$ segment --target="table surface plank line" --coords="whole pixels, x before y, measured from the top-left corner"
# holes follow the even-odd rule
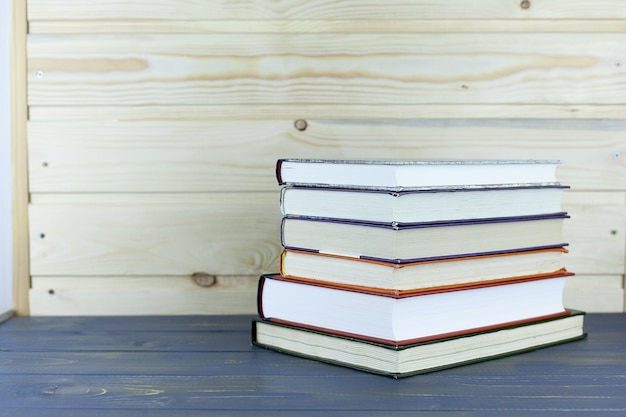
[[[251,416],[268,415],[280,417],[289,415],[386,416],[431,415],[444,416],[538,416],[542,415],[621,416],[626,414],[626,314],[587,314],[585,328],[589,335],[587,339],[513,356],[398,380],[282,354],[252,346],[250,342],[250,316],[84,317],[54,318],[16,317],[0,325],[0,416],[95,416],[115,414],[122,417],[136,415],[196,417],[211,411],[211,416]]]

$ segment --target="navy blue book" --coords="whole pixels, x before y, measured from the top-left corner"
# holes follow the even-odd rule
[[[563,242],[562,232],[563,222],[569,217],[565,212],[551,214],[503,218],[464,220],[444,222],[429,222],[404,225],[318,218],[290,217],[283,218],[281,226],[281,242],[284,248],[363,259],[370,259],[398,263],[405,263],[431,259],[442,259],[562,247],[568,244]]]
[[[562,212],[561,203],[563,192],[570,187],[558,184],[520,184],[501,186],[477,186],[433,187],[408,191],[367,190],[359,189],[287,186],[281,188],[280,201],[281,214],[288,217],[308,217],[342,219],[376,223],[403,224],[488,218],[503,218],[557,213]]]

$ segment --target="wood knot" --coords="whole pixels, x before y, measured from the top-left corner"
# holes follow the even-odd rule
[[[531,5],[531,2],[529,0],[525,0],[520,3],[520,7],[523,9],[529,9]]]
[[[211,287],[216,284],[217,280],[216,276],[207,273],[201,272],[196,272],[191,275],[191,276],[193,280],[198,286],[206,288]]]

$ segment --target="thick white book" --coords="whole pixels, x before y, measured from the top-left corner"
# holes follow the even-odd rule
[[[534,183],[538,184],[557,183],[556,168],[560,162],[556,160],[487,160],[465,161],[387,161],[296,159],[278,159],[276,167],[276,177],[280,185],[299,185],[323,187],[337,187],[398,190],[445,186],[462,186],[466,187],[477,186]]]
[[[351,288],[298,282],[284,278],[279,275],[265,275],[260,278],[257,304],[260,318],[323,330],[331,330],[344,334],[386,343],[408,344],[423,339],[480,330],[487,327],[537,318],[565,314],[562,297],[565,280],[571,273],[564,272],[548,276],[541,276],[451,288],[430,288],[400,297],[356,287]]]

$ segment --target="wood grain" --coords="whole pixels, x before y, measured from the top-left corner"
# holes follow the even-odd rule
[[[209,287],[200,287],[190,276],[105,276],[33,277],[30,295],[33,305],[31,312],[33,316],[64,316],[68,315],[99,316],[192,315],[257,314],[256,300],[258,283],[258,275],[250,276],[218,276],[215,284]]]
[[[572,217],[565,222],[563,234],[566,241],[570,243],[567,261],[568,269],[581,274],[612,274],[623,275],[625,271],[624,266],[626,262],[626,206],[566,206],[565,208]]]
[[[136,34],[131,37],[120,35],[31,35],[28,41],[29,105],[229,105],[241,103],[345,104],[461,104],[523,103],[528,104],[624,104],[626,83],[621,45],[626,43],[626,34],[484,34],[441,34],[253,34],[194,35],[178,34]]]
[[[594,312],[624,308],[623,274],[626,262],[626,142],[626,4],[616,0],[531,0],[527,8],[518,0],[442,1],[296,0],[132,0],[128,1],[32,0],[17,5],[27,42],[19,47],[23,78],[14,83],[21,92],[22,123],[29,123],[17,146],[17,209],[19,272],[16,297],[39,314],[198,313],[251,312],[256,275],[275,270],[278,254],[278,189],[273,171],[276,159],[284,157],[384,159],[562,159],[558,179],[572,187],[562,205],[573,217],[566,222],[565,235],[570,244],[567,266],[579,275],[568,284],[566,298]],[[216,286],[200,288],[189,277],[196,271],[218,276]],[[305,132],[294,129],[296,119],[308,121]]]
[[[0,346],[3,351],[8,350],[12,351],[27,350],[34,352],[58,352],[67,351],[67,345],[80,346],[83,351],[113,352],[117,351],[136,352],[174,352],[179,351],[204,352],[232,350],[234,346],[247,351],[250,338],[250,326],[248,322],[245,331],[222,331],[219,338],[208,338],[206,334],[207,330],[201,331],[179,331],[179,338],[171,338],[171,332],[158,330],[148,331],[140,329],[130,332],[117,329],[113,331],[104,331],[97,329],[86,329],[79,331],[45,331],[29,334],[23,331],[15,332],[4,332]]]
[[[243,1],[215,0],[187,0],[182,8],[178,0],[163,0],[156,3],[148,0],[112,1],[101,0],[86,2],[79,0],[63,0],[52,3],[45,0],[29,0],[29,19],[34,21],[45,20],[85,20],[97,15],[99,19],[107,20],[145,19],[148,10],[151,19],[164,20],[246,20],[291,19],[335,20],[350,19],[434,19],[578,19],[626,19],[626,8],[622,2],[611,0],[596,0],[592,2],[576,0],[533,1],[528,9],[521,8],[519,0],[483,0],[471,3],[461,0],[441,0],[436,2],[420,0],[390,0],[383,2],[373,2],[365,0],[353,0],[338,2],[331,0],[291,0],[278,2],[267,0]]]
[[[30,293],[33,315],[54,317],[67,315],[104,316],[126,315],[130,316],[153,315],[256,314],[256,306],[257,276],[234,277],[220,276],[215,286],[208,288],[197,287],[189,277],[174,276],[170,277],[119,277],[83,276],[61,277],[38,277],[33,277],[33,286]],[[568,280],[564,294],[564,303],[566,307],[592,312],[621,312],[624,308],[624,294],[622,275],[596,275],[578,274]]]
[[[30,289],[31,311],[32,316],[72,316],[76,315],[101,316],[187,315],[254,314],[256,310],[256,285],[251,285],[249,289],[232,289],[216,287],[212,288],[178,289],[170,287],[161,288],[157,287],[126,289],[123,283],[114,287],[97,289],[69,288],[55,289],[52,295],[48,289]]]
[[[27,10],[25,1],[13,0],[11,4],[12,17],[11,21],[12,29],[11,36],[10,55],[11,63],[10,67],[11,133],[12,221],[12,271],[13,309],[15,314],[24,315],[29,315],[29,302],[28,293],[30,272],[29,267],[28,218],[29,191],[28,174],[28,154],[26,125],[28,117],[27,86],[27,81],[24,76],[27,70],[26,44],[27,24],[26,16]]]
[[[217,193],[189,197],[183,194],[128,198],[106,195],[94,200],[67,197],[56,204],[34,204],[30,212],[33,275],[60,275],[69,274],[84,275],[87,270],[92,275],[189,275],[195,272],[205,272],[216,275],[232,274],[241,275],[273,271],[280,251],[279,236],[280,215],[277,208],[277,193],[245,193],[239,194]],[[624,236],[626,232],[624,206],[569,206],[564,208],[573,216],[565,222],[564,239],[571,244],[568,260],[572,270],[582,273],[624,274]]]
[[[88,106],[36,106],[29,109],[30,121],[105,121],[109,122],[128,121],[167,121],[167,120],[196,122],[202,120],[293,120],[301,118],[334,120],[341,119],[385,119],[390,120],[453,119],[490,119],[525,120],[529,119],[546,120],[552,119],[567,120],[615,120],[620,121],[626,119],[626,105],[586,104],[457,104],[417,104],[413,105],[391,104],[382,105],[349,103],[340,105],[332,104],[285,104],[259,105],[239,104],[235,105],[135,106],[106,106],[102,105]]]
[[[252,347],[241,331],[224,331],[224,325],[238,330],[250,325],[250,317],[215,317],[69,318],[13,320],[0,328],[0,389],[1,415],[40,416],[62,415],[67,416],[113,414],[123,416],[141,414],[195,416],[199,415],[234,416],[270,415],[274,416],[305,415],[372,416],[430,414],[445,416],[464,415],[470,416],[563,415],[598,413],[617,416],[626,410],[624,375],[626,369],[625,334],[614,330],[623,328],[626,317],[622,314],[598,314],[585,317],[586,330],[591,334],[587,340],[553,347],[511,357],[419,376],[398,381]],[[54,340],[43,341],[56,333]],[[132,327],[126,328],[125,319]]]
[[[156,20],[149,19],[94,20],[90,16],[82,20],[30,20],[29,25],[29,33],[34,35],[49,34],[121,33],[125,34],[134,33],[251,33],[466,33],[470,32],[491,33],[531,33],[535,32],[550,33],[621,33],[626,32],[626,20],[610,19],[593,20],[585,19],[495,19],[430,19],[388,19],[380,18],[332,20],[291,19],[273,20]]]
[[[204,195],[204,202],[195,204],[193,199],[186,200],[179,195],[171,195],[169,203],[151,204],[149,198],[138,204],[120,202],[111,197],[107,203],[75,205],[32,205],[30,211],[31,270],[33,275],[145,275],[190,275],[198,271],[216,275],[232,274],[239,275],[275,271],[280,250],[279,237],[279,214],[276,194],[262,193]]]
[[[564,290],[563,299],[564,305],[569,308],[592,312],[620,312],[624,311],[624,296],[626,292],[624,289],[623,275],[584,275],[579,274],[568,279]]]
[[[574,206],[600,206],[604,205],[613,206],[619,206],[626,205],[626,191],[604,192],[593,192],[577,191],[570,189],[563,192],[562,206],[567,208]]]
[[[4,334],[9,334],[13,335],[24,334],[26,339],[30,337],[36,337],[39,332],[67,334],[72,333],[76,335],[100,333],[123,333],[140,334],[144,332],[151,333],[170,334],[180,332],[204,334],[210,332],[219,334],[226,332],[251,333],[251,321],[256,315],[170,316],[163,315],[155,316],[114,316],[105,318],[90,316],[73,316],[60,319],[53,317],[15,317],[2,325],[0,331]],[[45,346],[38,345],[31,343],[25,343],[22,349],[31,351],[36,349],[45,350]],[[81,350],[80,345],[71,344],[60,350],[66,351],[74,349]],[[207,338],[207,341],[217,341],[216,338]],[[144,349],[150,346],[145,344]]]
[[[283,157],[378,159],[558,159],[565,161],[558,171],[560,180],[577,191],[590,190],[623,190],[626,173],[626,144],[623,139],[626,134],[626,121],[570,121],[564,124],[561,120],[530,121],[488,119],[484,120],[387,120],[383,119],[329,120],[307,119],[308,127],[303,133],[295,129],[293,120],[278,120],[141,121],[131,122],[86,121],[80,122],[31,121],[28,126],[30,188],[32,193],[103,192],[184,192],[259,191],[278,192],[274,171],[276,159]]]
[[[24,417],[58,417],[59,409],[26,408],[22,406],[6,407],[0,411],[0,417],[10,417],[18,414]],[[91,409],[76,408],[62,410],[64,417],[100,417],[103,413],[102,409]],[[226,411],[218,410],[210,410],[212,415],[218,417],[258,417],[259,410],[230,410]],[[415,416],[415,411],[397,411],[393,410],[373,411],[368,410],[367,415],[371,417],[411,417]],[[181,417],[206,417],[207,409],[175,409],[175,415]],[[365,411],[341,410],[332,412],[334,417],[362,417]],[[329,415],[327,410],[297,410],[299,415],[311,417],[323,417]],[[150,417],[172,417],[173,410],[168,409],[159,409],[149,408]],[[116,417],[135,417],[138,411],[134,409],[114,409]],[[276,417],[293,417],[294,410],[271,410],[271,416]],[[455,412],[437,412],[440,417],[454,416]],[[192,380],[191,384],[211,383],[206,380]],[[475,416],[489,416],[489,413],[483,412]],[[467,417],[474,414],[466,413]]]
[[[611,414],[613,410],[624,411],[624,386],[616,372],[624,368],[623,359],[616,355],[602,358],[595,367],[578,354],[555,360],[545,353],[508,360],[507,365],[498,369],[483,367],[483,373],[449,372],[399,382],[378,377],[370,378],[336,367],[329,372],[327,365],[267,352],[227,353],[189,353],[185,362],[176,354],[141,352],[118,353],[119,361],[109,370],[103,370],[108,362],[115,362],[109,353],[62,354],[55,353],[32,354],[7,352],[7,358],[17,362],[33,362],[48,373],[37,371],[14,376],[13,385],[8,381],[2,383],[0,397],[6,407],[18,407],[25,402],[35,409],[96,408],[102,413],[115,412],[120,408],[147,411],[166,409],[175,414],[180,410],[200,410],[220,416],[253,415],[243,411],[283,416],[288,414],[274,414],[276,410],[304,415],[322,416],[314,413],[359,412],[351,415],[387,415],[388,410],[430,414],[436,408],[438,416],[454,416],[461,407],[465,416],[519,415],[520,409],[526,415],[539,414],[570,413],[591,408]],[[152,369],[164,370],[164,374],[154,375],[137,359],[142,357],[145,362],[159,365]],[[97,376],[71,371],[90,368],[105,371]],[[26,389],[36,377],[40,390]],[[129,367],[120,375],[110,374],[121,369],[125,365]],[[586,354],[602,353],[584,348]],[[579,377],[571,370],[586,371]],[[552,361],[538,363],[548,356]],[[516,381],[513,374],[524,375]],[[29,365],[24,368],[30,370],[36,367]],[[144,376],[132,375],[144,371]],[[54,367],[55,362],[65,364]],[[577,383],[567,382],[573,378]],[[614,371],[608,369],[612,363]]]

